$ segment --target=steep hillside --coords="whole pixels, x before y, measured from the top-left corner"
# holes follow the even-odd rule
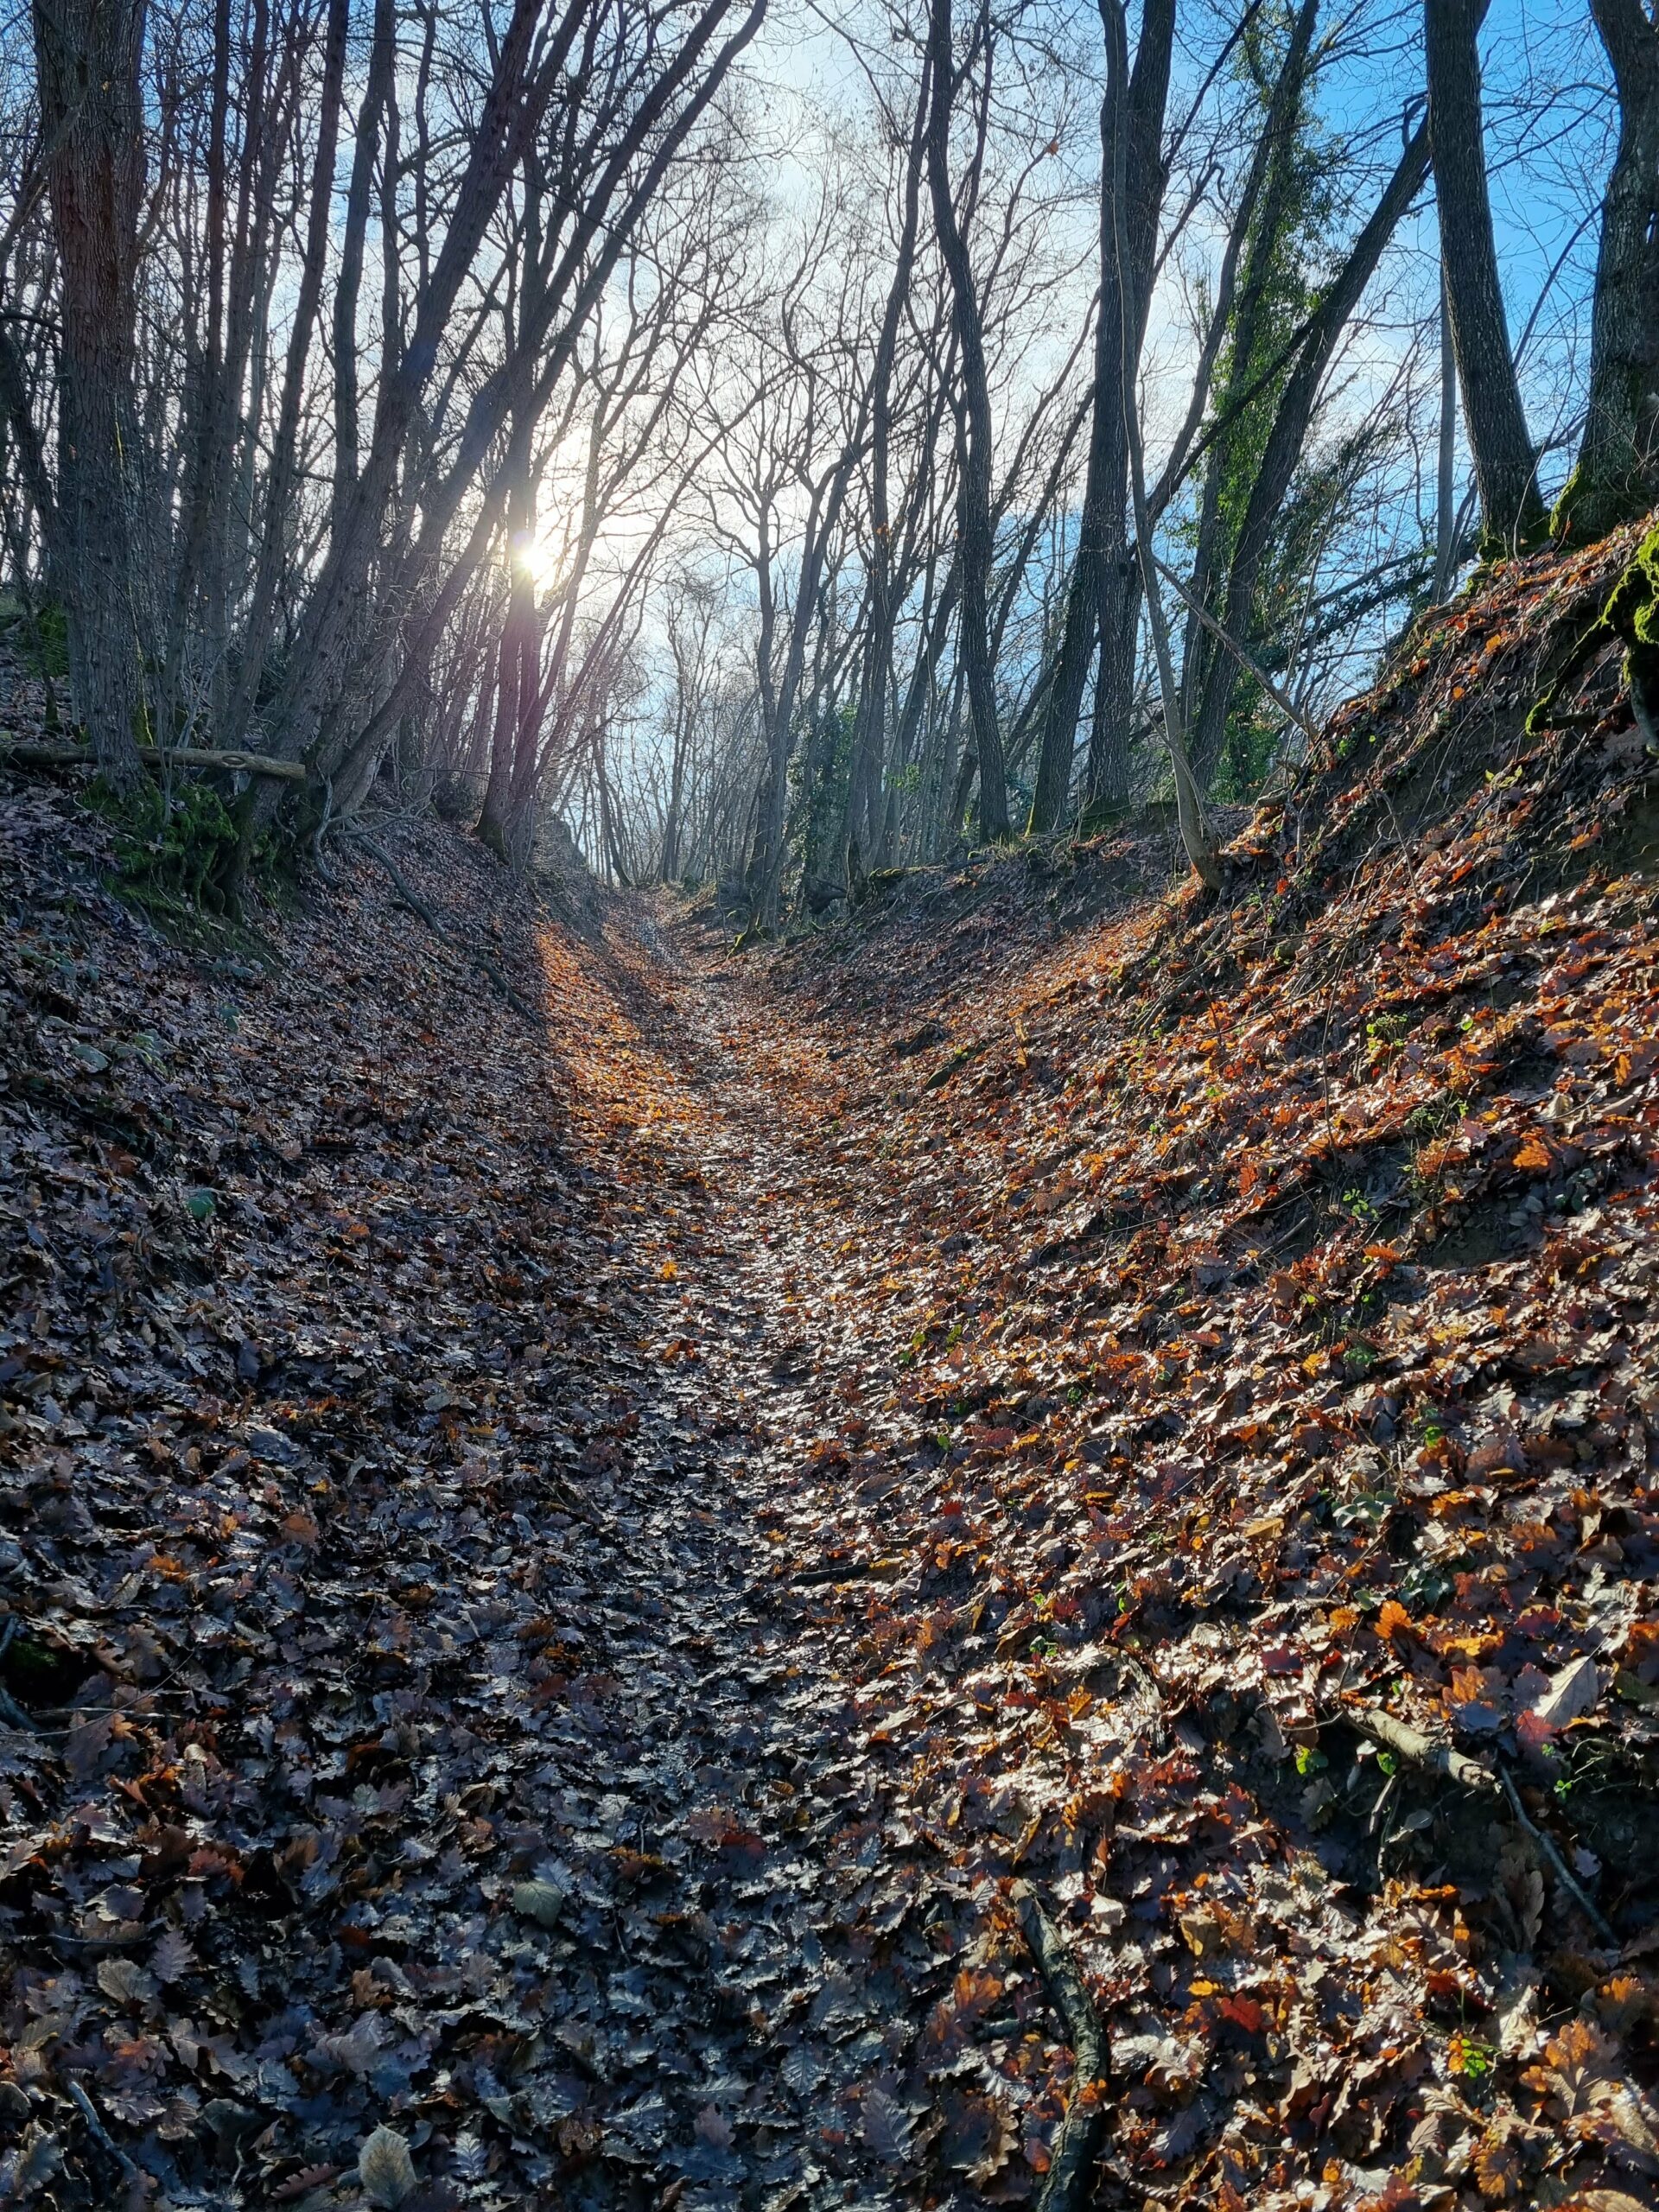
[[[1655,1625],[1659,967],[1651,743],[1632,718],[1619,635],[1594,628],[1638,537],[1513,568],[1433,623],[1386,687],[1338,715],[1327,746],[1237,837],[1218,906],[1186,885],[1093,925],[1065,915],[1135,852],[1099,843],[1038,874],[1018,859],[898,881],[872,914],[775,962],[767,989],[793,1024],[808,1007],[818,1056],[780,1027],[777,1060],[817,1086],[818,1133],[782,1221],[821,1217],[827,1190],[861,1181],[866,1225],[802,1275],[798,1295],[841,1381],[841,1414],[801,1434],[820,1471],[782,1511],[797,1569],[832,1535],[855,1580],[822,1630],[864,1677],[861,1723],[886,1743],[900,1810],[969,1866],[1053,1881],[1124,2042],[1120,2171],[1155,2201],[1288,2205],[1310,2172],[1331,2202],[1559,2202],[1594,2183],[1649,2196],[1659,2166],[1651,2109],[1659,1941],[1659,1631]]]

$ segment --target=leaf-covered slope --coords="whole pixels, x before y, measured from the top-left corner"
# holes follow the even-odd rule
[[[549,927],[492,861],[450,834],[398,856],[423,903],[473,936],[546,1020],[531,1028],[395,899],[379,867],[342,855],[340,883],[267,923],[264,953],[168,944],[104,891],[109,840],[63,793],[0,781],[0,1206],[6,1284],[0,1380],[0,2202],[52,2206],[404,2203],[410,2212],[541,2203],[638,2204],[646,2174],[723,2170],[716,2114],[699,2139],[691,2122],[743,2035],[706,1967],[695,1791],[734,1792],[720,1761],[742,1737],[747,1689],[707,1680],[744,1570],[717,1537],[723,1414],[674,1345],[671,1262],[709,1212],[696,1157],[664,1140],[675,1087],[633,1016],[652,1007],[602,946]]]
[[[801,1222],[861,1179],[863,1225],[823,1252],[801,1298],[840,1370],[841,1412],[803,1431],[818,1467],[779,1516],[797,1562],[831,1544],[861,1573],[816,1630],[862,1675],[860,1719],[887,1751],[899,1813],[965,1865],[1052,1882],[1110,2012],[1123,2095],[1122,2183],[1169,2201],[1284,2205],[1322,2168],[1334,2202],[1557,2202],[1592,2183],[1649,2197],[1659,2170],[1652,2107],[1659,1896],[1652,1842],[1659,1776],[1659,1520],[1652,1485],[1659,1390],[1659,925],[1648,827],[1655,761],[1621,682],[1622,639],[1592,631],[1638,534],[1510,569],[1437,622],[1384,688],[1338,716],[1328,747],[1237,838],[1219,908],[1190,890],[1064,936],[1024,861],[982,862],[962,903],[1001,902],[1001,931],[940,943],[925,901],[902,899],[778,963],[766,988],[820,1043],[781,1036],[774,1064],[817,1087],[819,1125],[790,1202]],[[1436,1770],[1434,1745],[1478,1761],[1472,1792]],[[1018,2052],[993,2101],[1020,2106]]]

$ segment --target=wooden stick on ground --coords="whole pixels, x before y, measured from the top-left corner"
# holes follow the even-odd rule
[[[1052,2160],[1038,2199],[1037,2212],[1078,2212],[1091,2196],[1106,2113],[1102,2094],[1109,2067],[1108,2040],[1085,1983],[1061,1936],[1028,1883],[1016,1880],[1009,1893],[1051,2002],[1063,2024],[1074,2054],[1072,2082],[1065,2116],[1054,2141]]]
[[[1572,1873],[1550,1835],[1534,1823],[1524,1808],[1512,1777],[1507,1769],[1500,1769],[1501,1782],[1517,1821],[1538,1845],[1560,1884],[1577,1904],[1607,1946],[1617,1949],[1619,1942],[1616,1933]]]
[[[1341,1706],[1330,1717],[1345,1721],[1357,1732],[1411,1764],[1446,1777],[1466,1788],[1495,1794],[1499,1787],[1498,1779],[1490,1768],[1376,1709],[1356,1704]]]
[[[242,749],[212,749],[185,747],[139,747],[138,757],[147,766],[163,764],[226,772],[245,772],[251,775],[302,785],[308,779],[303,763],[282,760]],[[88,747],[71,742],[24,741],[0,732],[0,765],[10,760],[29,766],[95,766],[94,755]]]
[[[385,868],[401,899],[444,944],[458,953],[487,978],[507,1001],[531,1025],[540,1029],[543,1018],[513,987],[497,965],[484,954],[446,929],[423,899],[412,890],[392,858],[381,846],[359,830],[353,830],[349,835]]]
[[[1605,1943],[1617,1947],[1618,1936],[1572,1872],[1552,1838],[1531,1820],[1525,1809],[1512,1777],[1505,1767],[1495,1770],[1376,1709],[1355,1705],[1342,1707],[1335,1716],[1412,1764],[1443,1775],[1466,1788],[1505,1796],[1516,1821],[1546,1859],[1560,1886],[1569,1895]]]

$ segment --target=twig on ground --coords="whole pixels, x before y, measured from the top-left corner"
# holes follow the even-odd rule
[[[1490,1768],[1376,1709],[1356,1704],[1338,1707],[1330,1718],[1345,1721],[1357,1732],[1411,1764],[1446,1777],[1468,1789],[1493,1793],[1499,1786],[1497,1778]]]
[[[903,1573],[905,1562],[899,1560],[882,1559],[870,1561],[845,1561],[798,1569],[787,1579],[797,1588],[827,1586],[866,1580],[893,1580]]]
[[[127,2178],[136,2182],[140,2178],[140,2171],[135,2162],[114,2140],[98,2112],[89,2094],[81,2084],[72,2078],[66,2082],[68,2094],[79,2108],[92,2135],[116,2161]]]
[[[465,958],[490,981],[507,1002],[531,1025],[540,1029],[543,1020],[533,1007],[518,992],[494,963],[468,943],[451,934],[410,885],[388,852],[360,830],[351,831],[352,838],[379,862],[386,871],[401,899],[442,942]]]
[[[1465,1787],[1489,1793],[1503,1793],[1519,1825],[1538,1847],[1559,1882],[1607,1944],[1617,1947],[1618,1936],[1569,1869],[1553,1839],[1527,1814],[1511,1774],[1506,1767],[1491,1768],[1373,1708],[1356,1705],[1341,1707],[1332,1718],[1345,1719],[1356,1730],[1413,1765],[1442,1775]]]
[[[1061,1936],[1028,1883],[1016,1880],[1010,1892],[1025,1937],[1053,2007],[1063,2024],[1074,2056],[1073,2075],[1065,2113],[1053,2143],[1052,2162],[1038,2200],[1037,2212],[1077,2212],[1091,2194],[1106,2113],[1103,2091],[1109,2064],[1106,2035],[1085,1983]]]
[[[1525,1809],[1512,1777],[1506,1767],[1498,1769],[1499,1778],[1516,1821],[1537,1844],[1562,1888],[1567,1892],[1608,1947],[1618,1948],[1618,1939],[1613,1929],[1590,1898],[1569,1869],[1552,1838],[1532,1821]]]

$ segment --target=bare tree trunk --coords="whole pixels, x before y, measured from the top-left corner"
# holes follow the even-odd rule
[[[141,776],[137,731],[143,712],[142,649],[135,607],[133,562],[134,461],[133,358],[137,219],[144,183],[143,118],[140,77],[145,19],[144,0],[35,0],[34,29],[41,127],[48,148],[48,188],[61,269],[61,339],[59,427],[60,582],[68,616],[71,677],[77,718],[86,727],[101,771],[118,787],[131,789]]]
[[[277,423],[266,483],[264,512],[244,643],[239,681],[232,711],[233,733],[240,739],[252,714],[275,631],[297,456],[300,416],[312,335],[318,313],[329,238],[332,192],[341,105],[350,0],[329,0],[316,148],[312,168],[306,242],[288,349]]]
[[[925,62],[906,165],[900,238],[871,375],[871,543],[867,634],[854,740],[843,840],[844,854],[856,845],[866,864],[873,859],[877,843],[896,613],[889,479],[892,421],[892,380],[901,316],[908,298],[919,215],[920,174],[931,88]]]
[[[476,830],[480,839],[504,862],[511,860],[512,794],[524,673],[524,640],[526,631],[534,627],[534,584],[524,560],[513,557],[507,607],[499,646],[496,709],[489,776]],[[530,528],[532,510],[526,429],[514,441],[518,467],[509,503],[508,547],[521,547]]]
[[[1260,385],[1263,313],[1297,202],[1297,142],[1319,0],[1303,0],[1292,25],[1282,67],[1274,85],[1234,236],[1243,261],[1229,339],[1230,365],[1220,398],[1203,486],[1190,585],[1199,603],[1212,612],[1224,596],[1232,548],[1224,500],[1241,442],[1247,438],[1248,391]],[[1182,668],[1183,713],[1190,719],[1214,670],[1217,648],[1213,635],[1198,622],[1186,627]],[[1261,414],[1271,404],[1264,392]]]
[[[1130,305],[1129,245],[1125,209],[1128,130],[1127,35],[1122,0],[1099,0],[1108,48],[1108,100],[1110,105],[1109,168],[1120,303],[1126,327],[1121,354],[1120,398],[1128,461],[1137,554],[1159,671],[1166,739],[1175,783],[1179,823],[1185,851],[1192,868],[1211,890],[1220,887],[1221,874],[1216,845],[1205,815],[1202,796],[1190,761],[1181,718],[1180,702],[1152,543],[1140,429],[1137,379],[1128,327]]]
[[[1257,581],[1307,436],[1321,385],[1346,325],[1398,224],[1422,187],[1430,168],[1427,122],[1412,134],[1375,208],[1305,326],[1300,348],[1267,438],[1235,546],[1221,617],[1223,629],[1249,647]],[[1212,661],[1197,711],[1187,721],[1194,767],[1202,786],[1206,785],[1220,756],[1237,671],[1230,656],[1220,654]]]
[[[1109,183],[1110,101],[1103,99],[1100,118],[1103,162],[1099,231],[1101,296],[1096,337],[1091,435],[1077,549],[1068,590],[1060,652],[1046,710],[1030,825],[1039,834],[1057,827],[1065,806],[1090,657],[1096,637],[1103,642],[1099,682],[1110,685],[1109,718],[1125,721],[1133,683],[1133,634],[1126,663],[1122,644],[1124,607],[1137,604],[1125,531],[1128,454],[1122,398],[1126,332],[1136,369],[1146,325],[1158,224],[1166,181],[1161,146],[1175,21],[1174,0],[1149,0],[1143,15],[1128,99],[1128,313],[1119,288],[1119,264]],[[1116,779],[1104,760],[1090,760],[1089,798],[1097,803],[1106,797],[1100,785]]]
[[[1659,29],[1638,0],[1591,0],[1592,10],[1614,72],[1619,106],[1619,143],[1605,196],[1592,315],[1590,378],[1586,428],[1578,461],[1551,519],[1555,535],[1590,540],[1651,506],[1659,496]]]
[[[372,50],[364,103],[358,118],[334,308],[334,518],[336,530],[357,480],[359,442],[357,361],[357,322],[367,226],[382,111],[391,82],[395,57],[395,16],[392,0],[375,0]]]
[[[954,325],[963,380],[957,512],[961,586],[960,650],[963,662],[979,772],[979,829],[986,842],[1007,836],[1010,824],[990,647],[988,590],[993,548],[991,507],[992,425],[981,311],[967,243],[957,215],[949,160],[951,111],[959,81],[954,62],[950,0],[931,0],[928,51],[933,92],[928,130],[928,171],[936,229],[951,286]],[[982,14],[979,38],[988,48],[988,22]]]
[[[1430,124],[1442,258],[1465,411],[1486,533],[1510,551],[1536,540],[1547,520],[1536,484],[1536,462],[1520,396],[1499,281],[1484,156],[1477,35],[1484,0],[1426,0],[1425,18]]]
[[[1456,436],[1458,415],[1456,361],[1447,289],[1443,270],[1440,291],[1440,385],[1437,460],[1436,554],[1433,591],[1435,602],[1443,601],[1450,588],[1457,561]]]

